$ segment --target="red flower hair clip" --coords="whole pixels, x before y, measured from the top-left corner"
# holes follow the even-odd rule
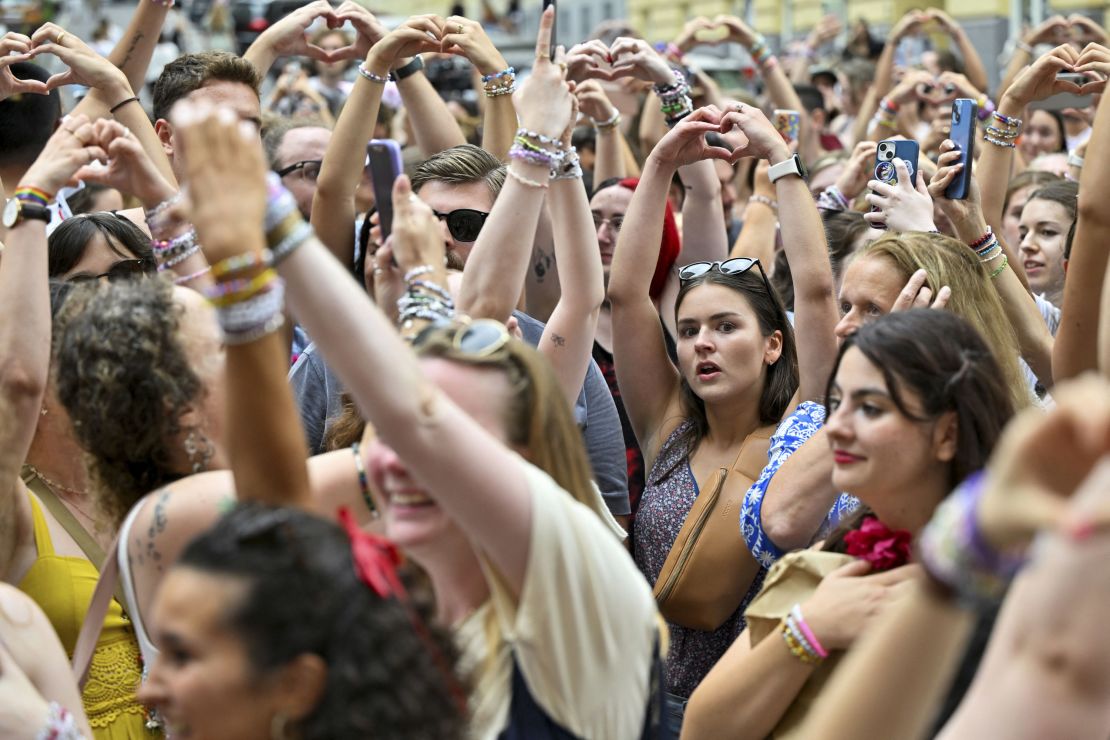
[[[381,598],[394,597],[403,602],[407,602],[407,593],[397,573],[397,569],[401,562],[401,556],[395,545],[389,540],[366,532],[361,529],[346,506],[339,509],[339,519],[351,543],[352,556],[356,572],[359,578]]]
[[[847,554],[861,558],[870,563],[874,572],[890,570],[910,562],[912,546],[912,534],[905,530],[891,530],[874,516],[867,516],[863,521],[859,529],[848,532],[844,537]]]

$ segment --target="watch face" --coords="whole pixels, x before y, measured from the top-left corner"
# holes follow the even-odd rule
[[[15,198],[10,198],[7,202],[3,211],[3,217],[2,221],[5,228],[9,228],[13,226],[18,218],[20,209],[20,202]]]

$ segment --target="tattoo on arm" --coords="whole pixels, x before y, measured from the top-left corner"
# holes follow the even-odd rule
[[[556,346],[563,347],[566,345],[566,341],[564,337],[560,335],[552,333],[551,339]]]
[[[134,52],[137,46],[143,38],[144,36],[143,32],[137,31],[132,39],[124,58],[120,65],[122,67],[127,65],[131,59]]]
[[[151,559],[159,573],[163,572],[162,554],[155,544],[156,537],[164,532],[167,524],[167,516],[166,509],[171,492],[168,487],[160,491],[156,500],[151,524],[148,530],[148,539],[145,550],[145,556]],[[141,566],[144,562],[144,558],[140,550],[139,562]]]

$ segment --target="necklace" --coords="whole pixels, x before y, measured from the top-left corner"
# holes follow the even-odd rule
[[[95,518],[90,515],[76,504],[70,497],[76,497],[83,498],[87,496],[87,492],[74,488],[66,486],[58,482],[53,480],[45,475],[33,465],[27,464],[26,467],[37,477],[56,493],[65,493],[68,497],[63,500],[70,505],[87,519],[95,522]]]

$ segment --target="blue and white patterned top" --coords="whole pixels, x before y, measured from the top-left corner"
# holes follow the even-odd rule
[[[800,403],[793,413],[781,422],[771,440],[768,453],[769,462],[753,485],[745,495],[741,509],[740,522],[741,533],[753,556],[762,567],[769,568],[786,553],[773,543],[762,526],[761,510],[764,497],[771,480],[786,460],[824,425],[826,412],[824,405],[813,401]],[[816,535],[818,540],[838,525],[841,520],[859,507],[858,499],[842,492],[829,512]]]

